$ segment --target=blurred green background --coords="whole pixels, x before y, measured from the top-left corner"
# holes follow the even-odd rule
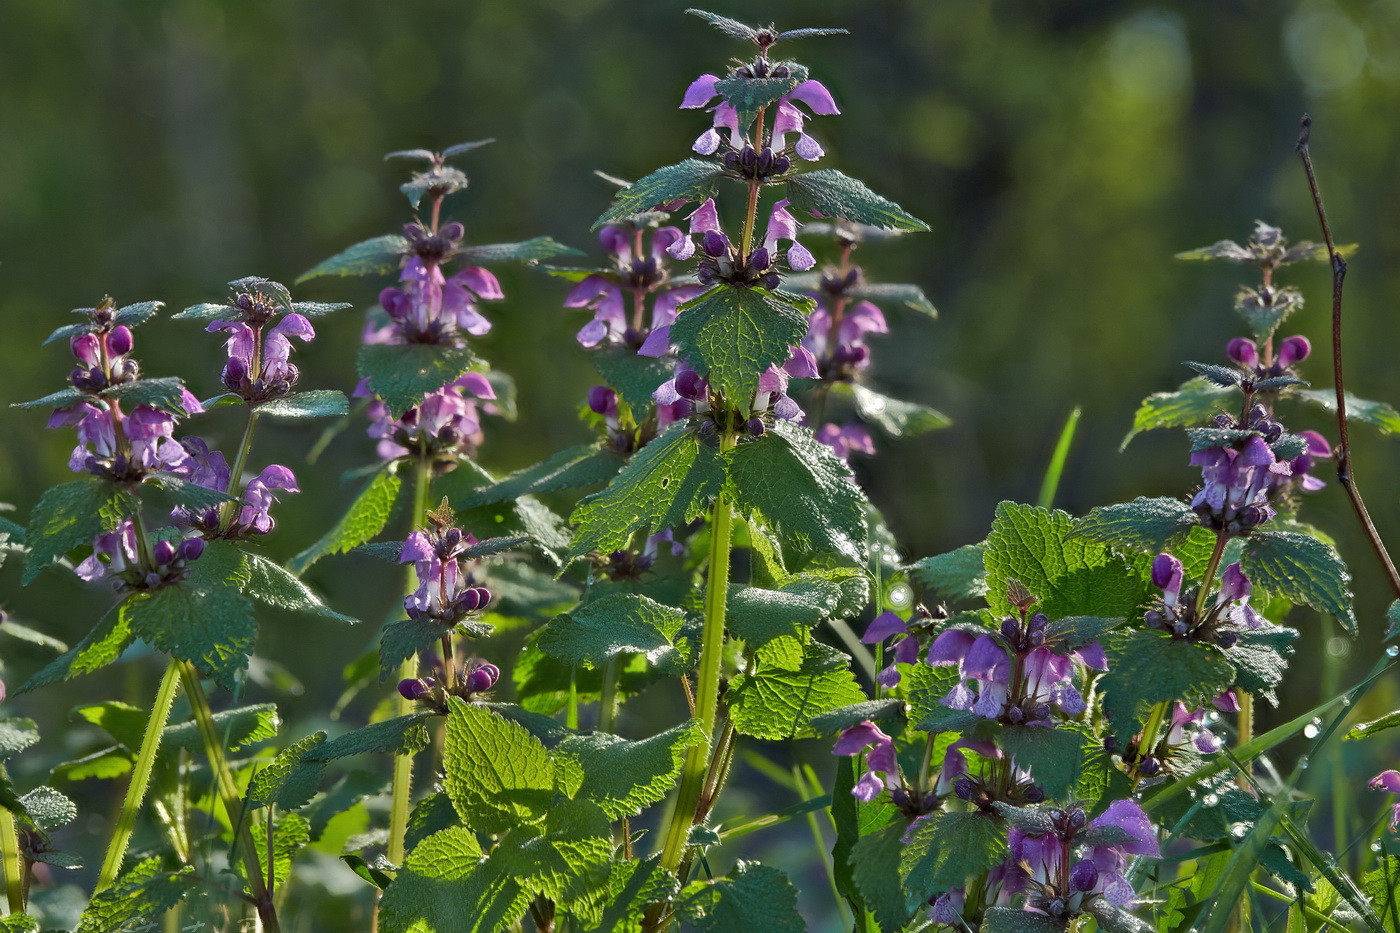
[[[1248,234],[1259,217],[1299,240],[1319,236],[1294,146],[1300,114],[1313,113],[1315,158],[1338,239],[1361,244],[1348,283],[1349,389],[1367,398],[1400,399],[1390,298],[1400,287],[1400,228],[1390,216],[1400,202],[1400,5],[1390,0],[1188,3],[791,0],[740,5],[726,0],[715,11],[783,26],[847,26],[852,35],[779,46],[830,87],[844,113],[811,121],[827,160],[931,223],[932,231],[860,254],[872,278],[919,283],[942,312],[939,322],[887,308],[896,336],[876,341],[874,383],[950,414],[954,428],[892,445],[856,468],[912,559],[983,538],[997,500],[1033,499],[1059,427],[1074,404],[1085,410],[1057,505],[1074,512],[1140,495],[1187,495],[1198,481],[1180,433],[1147,434],[1117,452],[1139,399],[1185,380],[1182,359],[1220,360],[1227,339],[1245,332],[1230,304],[1248,269],[1175,263],[1174,252]],[[598,255],[589,227],[613,191],[593,170],[633,179],[686,156],[706,117],[675,108],[691,79],[749,51],[668,2],[317,3],[274,0],[0,2],[0,401],[25,401],[61,387],[71,363],[64,345],[37,346],[76,307],[159,298],[173,309],[225,297],[225,281],[253,273],[287,281],[348,244],[395,229],[411,215],[397,189],[405,164],[381,162],[384,151],[496,137],[497,143],[460,160],[474,184],[448,204],[476,244],[547,235]],[[519,381],[520,421],[491,427],[481,460],[501,472],[586,438],[575,412],[594,376],[572,337],[585,318],[559,306],[568,285],[534,270],[508,267],[482,354]],[[1307,504],[1307,516],[1337,537],[1357,577],[1361,648],[1333,638],[1335,626],[1301,611],[1292,621],[1306,632],[1290,715],[1315,701],[1315,684],[1376,656],[1388,598],[1335,483]],[[316,538],[350,491],[335,478],[373,456],[357,424],[329,447],[314,489],[304,458],[313,433],[274,425],[261,432],[253,464],[281,459],[301,475],[308,491],[284,504],[268,551],[286,557]],[[313,716],[339,688],[339,671],[371,638],[296,618],[266,623],[263,646],[305,684],[305,697],[285,700],[290,715]],[[65,480],[71,432],[45,430],[42,412],[6,409],[0,420],[0,496],[24,517],[47,485]],[[55,572],[23,591],[14,562],[0,570],[0,603],[17,618],[72,641],[102,609],[104,597]],[[189,323],[157,321],[136,333],[146,374],[180,374],[201,398],[217,392],[221,342]],[[312,575],[334,605],[373,620],[395,604],[399,575],[347,559],[325,561]],[[1357,473],[1382,532],[1400,543],[1396,442],[1361,428],[1354,435]],[[304,386],[351,388],[360,319],[353,311],[324,322],[318,341],[299,354]],[[1327,345],[1328,270],[1318,265],[1287,270],[1280,280],[1302,286],[1310,305],[1283,329]],[[67,704],[110,696],[96,679],[5,703],[7,714],[43,715],[59,729]],[[370,305],[385,281],[316,280],[297,296]],[[44,659],[8,640],[0,644],[12,686]],[[232,445],[242,424],[226,410],[195,424],[216,443]],[[1330,385],[1322,353],[1304,368],[1318,386]],[[1289,424],[1336,434],[1312,411]],[[58,731],[49,740],[82,746],[83,733]]]

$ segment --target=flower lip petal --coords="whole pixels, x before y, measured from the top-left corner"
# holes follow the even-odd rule
[[[801,83],[786,95],[785,99],[799,101],[807,105],[814,114],[827,115],[836,115],[840,112],[829,91],[818,80],[810,79]]]
[[[692,82],[685,91],[682,103],[678,106],[682,109],[696,109],[706,106],[717,94],[716,85],[720,79],[715,75],[703,74]]]
[[[1372,789],[1381,790],[1391,793],[1400,793],[1400,772],[1393,770],[1386,770],[1377,775],[1368,782],[1368,786]]]

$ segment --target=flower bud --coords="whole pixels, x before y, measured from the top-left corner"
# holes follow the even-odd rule
[[[615,391],[608,386],[593,386],[588,392],[588,405],[593,412],[600,415],[608,415],[617,412],[617,396]]]
[[[1031,803],[1039,803],[1044,801],[1045,797],[1045,793],[1043,787],[1037,784],[1032,786],[1025,791],[1025,799]]]
[[[109,354],[116,356],[124,356],[132,351],[133,339],[131,330],[123,325],[113,329],[107,337],[107,345]],[[1303,339],[1301,338],[1289,338],[1293,339]]]
[[[1071,871],[1071,886],[1074,890],[1084,892],[1090,891],[1097,885],[1099,873],[1098,868],[1091,859],[1085,859],[1076,864]]]
[[[723,232],[711,230],[704,233],[701,240],[701,248],[709,256],[719,258],[729,256],[729,242],[727,237]]]
[[[705,392],[706,387],[702,378],[693,370],[685,369],[676,378],[676,389],[678,394],[685,398],[694,400],[700,398]]]
[[[1170,554],[1162,553],[1154,559],[1151,570],[1152,585],[1163,590],[1174,584],[1179,589],[1183,566],[1180,560]]]
[[[202,554],[205,548],[205,542],[203,538],[196,537],[184,540],[179,547],[177,552],[179,557],[187,561],[192,561],[198,559]]]
[[[412,678],[401,680],[398,685],[398,692],[405,700],[414,701],[418,699],[424,694],[428,692],[429,688],[421,679]]]
[[[758,247],[750,254],[749,261],[749,267],[756,272],[768,269],[772,265],[771,256],[768,250],[763,247]]]
[[[465,232],[464,227],[460,222],[453,221],[443,226],[440,231],[439,235],[444,239],[455,243],[463,238]]]
[[[970,800],[973,793],[973,782],[968,778],[964,777],[958,779],[954,784],[954,793],[960,798],[966,800]]]
[[[154,546],[152,550],[152,556],[157,565],[167,565],[173,561],[175,554],[175,547],[167,540],[159,540]]]
[[[766,431],[766,427],[761,418],[751,418],[746,424],[746,429],[749,434],[754,437],[761,437]]]
[[[1307,358],[1311,351],[1310,342],[1304,336],[1298,335],[1285,338],[1280,345],[1277,360],[1279,366],[1286,369]]]
[[[1138,770],[1141,775],[1149,777],[1153,776],[1159,773],[1161,769],[1160,762],[1154,757],[1149,755],[1142,758],[1138,765]]]
[[[459,594],[455,601],[458,608],[462,611],[468,613],[478,610],[482,606],[481,592],[476,588],[468,588]]]
[[[1227,355],[1236,363],[1248,369],[1254,369],[1258,364],[1258,356],[1257,347],[1254,341],[1248,338],[1239,337],[1231,340],[1227,347]]]

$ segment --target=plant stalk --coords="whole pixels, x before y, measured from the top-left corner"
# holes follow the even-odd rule
[[[1306,115],[1302,118],[1297,150],[1306,173],[1333,272],[1332,321],[1333,370],[1338,430],[1338,443],[1335,449],[1339,482],[1346,491],[1363,531],[1382,565],[1395,596],[1400,599],[1400,575],[1372,520],[1356,485],[1352,467],[1344,383],[1342,331],[1343,289],[1347,268],[1346,261],[1337,251],[1320,193],[1309,150],[1311,118]]]
[[[597,728],[599,732],[614,733],[618,714],[618,691],[621,662],[619,656],[615,655],[605,662],[602,672],[602,689],[598,711]]]
[[[25,913],[24,885],[26,868],[25,863],[19,852],[17,831],[13,816],[9,810],[0,807],[0,872],[4,878],[7,899],[10,915]]]
[[[152,771],[180,681],[181,662],[172,657],[168,663],[150,712],[146,729],[133,769],[117,823],[107,849],[94,892],[95,894],[111,886],[120,871],[135,824],[147,792]]]
[[[406,830],[410,809],[413,757],[410,753],[395,756],[391,796],[390,832],[386,856],[396,868],[404,864]],[[410,531],[417,529],[427,509],[428,490],[430,479],[430,464],[427,456],[420,451],[415,468],[415,479]],[[403,661],[399,671],[401,679],[412,679],[418,675],[416,656]],[[410,715],[414,710],[414,702],[400,696],[395,704],[398,716]],[[410,567],[407,588],[410,593],[414,587],[413,571]],[[450,663],[450,658],[444,658],[445,663]]]
[[[218,734],[211,709],[197,670],[187,661],[177,659],[181,680],[204,746],[209,765],[214,774],[216,789],[235,834],[236,845],[243,861],[250,895],[266,933],[280,933],[280,926],[271,895],[265,884],[259,857],[244,812],[242,796],[227,762],[222,738]],[[269,849],[268,859],[273,858]]]

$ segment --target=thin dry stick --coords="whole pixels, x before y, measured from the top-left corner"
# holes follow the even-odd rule
[[[1342,296],[1347,264],[1336,248],[1320,193],[1309,150],[1311,119],[1306,113],[1302,118],[1297,150],[1306,173],[1333,271],[1332,340],[1334,379],[1339,442],[1336,448],[1338,480],[1346,491],[1364,531],[1382,564],[1396,597],[1400,599],[1400,574],[1385,547],[1356,486],[1352,469],[1343,374],[1342,337]]]

